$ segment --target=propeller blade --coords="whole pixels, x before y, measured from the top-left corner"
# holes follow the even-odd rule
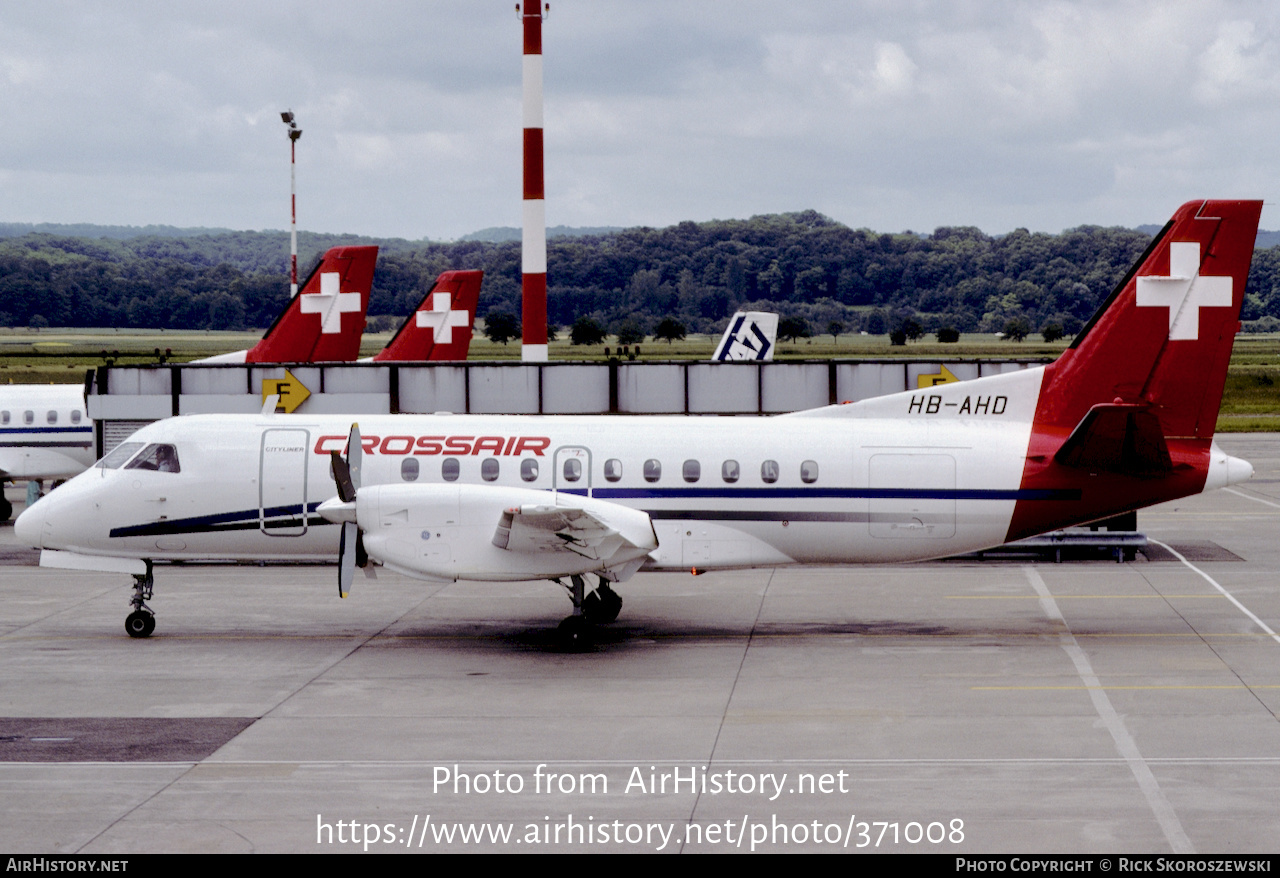
[[[338,451],[334,450],[331,453],[331,467],[339,498],[344,503],[352,502],[357,494],[348,462],[344,460]]]
[[[363,454],[358,424],[352,424],[345,458],[336,451],[331,451],[332,469],[340,500],[345,504],[355,501],[360,484],[360,472]],[[362,534],[356,521],[344,521],[342,525],[339,559],[339,593],[341,598],[345,598],[350,594],[356,566],[364,568],[368,565],[368,557],[363,545]]]
[[[359,489],[361,482],[361,470],[363,453],[358,423],[353,423],[349,435],[346,461],[350,471],[350,480],[355,490]]]
[[[359,533],[357,525],[353,522],[344,522],[341,531],[339,566],[339,593],[341,598],[346,598],[349,594],[353,583],[357,552],[355,550],[358,545]]]

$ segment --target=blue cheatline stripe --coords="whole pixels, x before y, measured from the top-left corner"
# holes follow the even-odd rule
[[[28,433],[85,433],[92,434],[94,428],[90,426],[70,427],[72,426],[62,427],[54,426],[46,427],[24,426],[22,427],[0,427],[0,436]]]
[[[88,448],[92,446],[92,441],[41,441],[34,440],[17,442],[7,441],[0,441],[0,448]]]
[[[786,487],[782,488],[594,488],[590,496],[600,499],[886,499],[988,500],[993,501],[1022,500],[1038,500],[1069,501],[1081,499],[1081,491],[1074,489],[943,489],[871,488],[819,488]],[[582,495],[586,492],[580,489],[566,492]]]
[[[1006,501],[1013,500],[1079,501],[1082,492],[1076,489],[986,490],[981,489],[757,488],[682,488],[650,489],[630,488],[606,489],[596,488],[591,495],[598,499],[914,499]],[[246,510],[114,528],[109,533],[109,537],[150,536],[256,529],[260,527],[260,509]],[[644,509],[654,519],[719,520],[866,521],[866,513],[792,510],[678,510]],[[265,509],[266,519],[293,519],[299,510],[297,506],[281,506]],[[314,514],[320,502],[307,504],[308,525],[322,525],[332,523]],[[572,496],[587,496],[587,488],[559,489]],[[287,522],[268,522],[267,526],[287,526]]]
[[[255,509],[182,519],[176,519],[115,528],[109,530],[109,537],[152,536],[216,532],[258,529],[262,517],[267,519],[267,527],[278,526],[287,526],[287,522],[276,522],[271,519],[294,519],[301,508],[297,506],[279,506],[265,509],[265,516],[260,516],[261,510]],[[326,519],[314,514],[320,503],[307,503],[308,525],[318,525],[331,524]]]

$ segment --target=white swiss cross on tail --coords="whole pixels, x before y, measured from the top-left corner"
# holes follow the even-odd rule
[[[451,310],[451,293],[443,292],[432,294],[430,308],[417,311],[416,316],[416,325],[421,328],[431,328],[433,332],[433,342],[448,344],[452,343],[452,332],[455,327],[460,328],[467,327],[470,323],[468,311],[464,310]]]
[[[1169,340],[1198,340],[1199,309],[1203,307],[1230,307],[1233,301],[1232,278],[1228,276],[1199,276],[1200,244],[1195,242],[1172,242],[1170,246],[1170,277],[1144,276],[1137,279],[1136,300],[1137,307],[1167,307],[1169,311]]]
[[[361,311],[361,294],[357,292],[340,293],[340,283],[341,275],[337,272],[326,272],[321,274],[320,282],[321,292],[303,295],[300,302],[301,313],[317,313],[322,315],[322,334],[341,334],[341,313]]]

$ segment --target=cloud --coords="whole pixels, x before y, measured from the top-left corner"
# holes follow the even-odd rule
[[[649,224],[813,207],[851,224],[889,230],[971,223],[996,232],[1019,226],[1054,230],[1083,223],[1157,222],[1185,198],[1203,194],[1267,195],[1278,178],[1263,151],[1275,138],[1277,8],[1252,0],[943,3],[932,1],[835,3],[744,0],[731,4],[603,2],[555,4],[544,28],[549,222],[569,224]],[[134,0],[108,7],[76,2],[0,8],[0,102],[9,118],[0,146],[0,220],[279,227],[287,215],[287,141],[277,112],[292,107],[305,133],[299,144],[299,211],[315,229],[444,238],[519,220],[520,27],[511,8],[459,0],[186,4]]]

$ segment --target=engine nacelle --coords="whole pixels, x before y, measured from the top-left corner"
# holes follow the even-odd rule
[[[657,538],[648,514],[609,502],[566,494],[499,486],[394,484],[361,487],[355,501],[355,515],[369,558],[397,572],[423,579],[451,581],[459,579],[502,581],[557,577],[616,568],[641,559],[657,548]]]

